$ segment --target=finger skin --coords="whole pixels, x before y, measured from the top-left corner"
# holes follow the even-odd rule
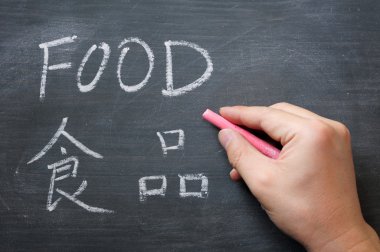
[[[258,190],[261,183],[261,178],[270,176],[272,170],[268,168],[272,166],[273,159],[267,157],[254,148],[248,141],[237,132],[233,130],[229,129],[224,129],[219,132],[218,138],[220,142],[225,149],[227,153],[228,159],[233,169],[233,172],[231,178],[234,179],[238,178],[234,171],[235,169],[238,173],[244,180],[254,195],[261,197]]]
[[[308,110],[292,104],[284,102],[279,102],[281,103],[277,103],[270,106],[268,107],[284,111],[302,117],[307,118],[322,119],[326,119]]]
[[[295,133],[299,128],[299,125],[302,125],[304,123],[305,119],[296,115],[280,110],[272,108],[266,107],[255,107],[237,106],[232,107],[224,107],[220,109],[220,114],[225,118],[235,124],[242,125],[254,129],[263,131],[270,136],[270,137],[284,145],[290,141],[293,137]]]
[[[295,115],[309,119],[321,120],[325,122],[333,127],[337,127],[340,128],[342,127],[341,123],[338,122],[321,116],[301,107],[288,103],[284,102],[280,102],[272,105],[269,107],[284,111],[285,112],[291,113]]]

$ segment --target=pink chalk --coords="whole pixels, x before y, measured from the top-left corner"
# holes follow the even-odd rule
[[[258,150],[265,155],[271,158],[275,159],[279,158],[280,150],[270,144],[259,138],[255,136],[246,130],[241,128],[237,125],[233,124],[221,116],[212,111],[208,109],[202,114],[203,118],[212,124],[221,129],[230,129],[234,130],[238,132],[249,142]]]

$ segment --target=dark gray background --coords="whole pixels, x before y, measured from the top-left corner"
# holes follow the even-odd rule
[[[380,232],[380,146],[380,86],[380,2],[375,0],[315,1],[309,0],[279,1],[178,1],[2,1],[0,6],[0,251],[181,251],[303,251],[302,247],[284,235],[272,224],[243,184],[230,182],[228,175],[230,168],[224,152],[217,141],[217,130],[200,118],[206,108],[217,109],[225,104],[268,105],[276,102],[287,101],[307,108],[327,117],[344,122],[351,129],[359,193],[365,219]],[[208,50],[214,65],[212,76],[204,85],[183,96],[171,98],[161,96],[161,91],[165,86],[165,45],[166,40],[184,40],[193,42]],[[78,177],[65,186],[74,191],[83,179],[87,179],[88,187],[79,198],[88,204],[115,210],[113,215],[91,214],[67,200],[62,200],[54,212],[46,211],[46,200],[51,174],[46,166],[60,159],[59,145],[65,146],[70,154],[78,155],[80,159]],[[120,89],[115,73],[120,50],[116,47],[126,37],[139,37],[151,47],[155,55],[155,68],[147,85],[137,93],[127,93]],[[76,85],[76,73],[83,56],[91,45],[107,42],[112,50],[108,65],[96,88],[88,93],[80,93]],[[173,63],[175,85],[189,83],[202,74],[206,65],[204,59],[192,49],[175,48]],[[51,49],[50,64],[72,61],[73,69],[48,71],[45,102],[39,102],[39,93],[43,56],[38,44],[71,35],[78,35],[76,42]],[[69,117],[66,130],[89,148],[103,155],[105,159],[99,160],[87,156],[63,138],[43,159],[30,165],[25,164],[50,140],[64,117]],[[178,174],[203,173],[209,178],[209,195],[207,199],[182,199],[178,197],[179,183]],[[130,84],[140,82],[149,67],[142,47],[132,45],[123,67],[125,82]],[[153,175],[167,175],[168,190],[165,198],[149,198],[145,204],[139,203],[138,178]],[[182,128],[186,133],[185,150],[171,152],[164,160],[156,132]],[[83,82],[90,82],[98,68],[102,55],[98,49],[87,63],[83,76]]]

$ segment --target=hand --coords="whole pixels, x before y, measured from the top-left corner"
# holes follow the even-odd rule
[[[219,132],[219,140],[226,150],[230,162],[233,168],[230,175],[233,180],[243,179],[252,193],[260,202],[272,221],[283,231],[297,240],[310,251],[380,251],[379,239],[376,233],[365,221],[362,215],[357,193],[351,148],[349,131],[343,124],[320,116],[302,108],[286,103],[281,103],[266,107],[251,107],[239,106],[222,108],[220,112],[222,116],[233,123],[266,132],[273,139],[281,143],[283,147],[277,160],[271,159],[263,155],[251,145],[238,133],[228,128]]]

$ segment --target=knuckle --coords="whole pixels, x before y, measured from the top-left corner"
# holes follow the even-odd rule
[[[343,137],[346,140],[350,140],[351,138],[351,134],[348,128],[347,127],[347,126],[340,122],[336,122],[336,129],[339,135]]]
[[[333,128],[326,123],[321,120],[317,119],[312,119],[309,124],[308,127],[307,132],[308,130],[308,136],[311,141],[317,144],[321,144],[321,145],[325,144],[329,142],[334,133],[334,132]]]
[[[272,176],[272,173],[268,172],[260,172],[255,174],[256,180],[256,184],[261,188],[267,188],[271,187],[274,183],[274,176]]]
[[[271,108],[280,109],[284,109],[290,106],[290,104],[286,102],[279,102],[277,103],[276,103],[270,106]]]

